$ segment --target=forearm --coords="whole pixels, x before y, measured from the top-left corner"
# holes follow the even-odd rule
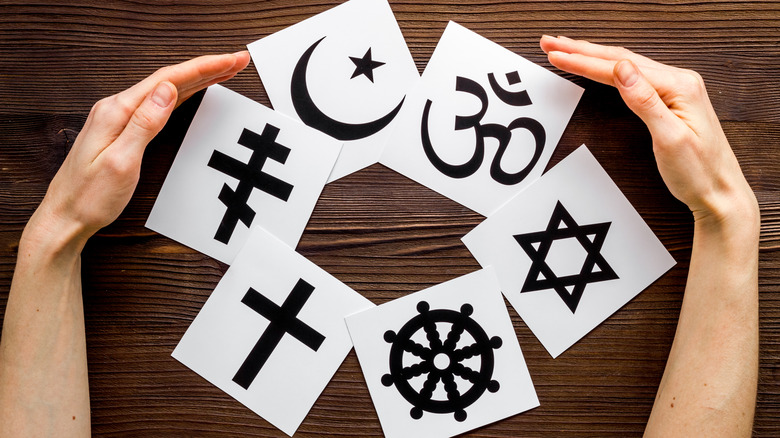
[[[758,368],[758,294],[757,290],[759,214],[751,193],[744,205],[736,209],[734,215],[727,221],[705,218],[696,222],[689,274],[676,334],[647,428],[645,436],[693,436],[722,437],[751,436],[756,393]]]
[[[38,437],[55,436],[59,437],[90,436],[90,426],[88,383],[80,269],[80,253],[82,245],[77,227],[52,220],[43,204],[28,224],[20,242],[17,263],[6,309],[0,346],[0,436]]]

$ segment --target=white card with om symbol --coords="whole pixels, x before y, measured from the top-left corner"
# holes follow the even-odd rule
[[[450,21],[425,70],[418,87],[409,93],[396,126],[388,141],[380,163],[440,193],[485,216],[489,215],[539,177],[547,164],[571,117],[583,92],[582,88],[455,23]]]

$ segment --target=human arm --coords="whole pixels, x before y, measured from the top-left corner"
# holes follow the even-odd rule
[[[754,194],[746,181],[710,102],[702,79],[697,73],[664,65],[621,48],[603,46],[561,37],[557,38],[545,36],[540,42],[551,63],[559,68],[617,88],[629,108],[645,122],[653,138],[653,149],[660,173],[671,193],[689,207],[694,216],[694,235],[690,266],[676,333],[645,433],[649,437],[719,437],[750,436],[756,399],[758,367],[758,244],[760,221],[758,206]]]
[[[81,437],[90,435],[90,422],[84,320],[81,291],[81,252],[88,238],[101,228],[115,220],[130,200],[139,179],[141,161],[146,145],[164,126],[175,106],[202,88],[232,77],[249,63],[248,52],[203,57],[161,69],[128,90],[102,100],[93,107],[70,152],[52,181],[42,202],[30,219],[20,239],[17,262],[9,294],[0,342],[0,436],[17,437],[36,436]]]

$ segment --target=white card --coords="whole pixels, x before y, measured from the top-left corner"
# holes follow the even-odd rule
[[[674,265],[675,261],[586,147],[583,145],[549,171],[544,176],[467,234],[462,240],[481,265],[495,267],[504,295],[551,355],[555,358],[624,305]]]
[[[222,86],[214,85],[207,90],[157,198],[146,224],[149,228],[225,263],[230,264],[249,234],[249,229],[260,225],[292,247],[297,245],[341,148],[341,143]]]
[[[340,178],[377,162],[390,130],[394,125],[408,90],[419,78],[419,74],[387,0],[350,0],[338,6],[250,44],[247,46],[273,106],[277,110],[345,142],[343,150],[331,174],[330,181]]]
[[[539,403],[509,316],[492,269],[484,269],[347,317],[347,325],[385,436],[392,438],[427,437],[450,437],[536,407]]]
[[[353,346],[343,319],[346,315],[373,307],[372,303],[262,229],[255,228],[243,248],[178,344],[172,356],[287,434],[292,436]]]
[[[424,72],[419,85],[409,95],[381,159],[381,163],[485,216],[489,215],[540,176],[551,156],[583,92],[582,88],[451,21],[444,32]]]

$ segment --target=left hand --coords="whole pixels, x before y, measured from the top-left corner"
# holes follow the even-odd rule
[[[42,229],[41,237],[58,238],[60,244],[74,243],[79,250],[90,236],[116,219],[130,200],[139,179],[141,162],[146,146],[161,130],[175,107],[196,92],[215,83],[229,79],[248,65],[249,53],[245,51],[233,54],[202,56],[177,65],[164,67],[134,86],[118,94],[102,99],[94,105],[70,152],[52,181],[42,203],[27,225],[26,234],[30,234],[30,229]]]

